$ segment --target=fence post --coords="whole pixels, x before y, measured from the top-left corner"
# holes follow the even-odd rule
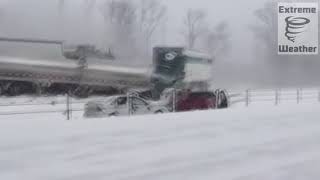
[[[67,120],[70,120],[70,101],[69,103],[70,100],[69,93],[67,93],[67,97],[66,106],[67,110],[66,111],[67,116]]]
[[[128,91],[127,93],[127,106],[128,114],[130,117],[130,96]]]
[[[173,89],[172,94],[172,111],[175,112],[176,112],[176,89]]]
[[[127,92],[127,105],[128,111],[128,115],[131,116],[131,93],[129,92]]]
[[[279,103],[279,91],[277,88],[275,91],[275,105],[277,106]]]
[[[297,89],[297,104],[301,103],[300,102],[300,89]]]
[[[215,104],[215,108],[218,109],[219,109],[220,93],[220,89],[218,89],[214,92],[216,97]]]
[[[73,117],[73,111],[72,102],[73,104],[72,100],[72,96],[69,96],[69,104],[70,118],[72,121]]]
[[[246,107],[248,107],[250,102],[250,91],[248,88],[246,91],[246,99],[245,97],[246,101]]]

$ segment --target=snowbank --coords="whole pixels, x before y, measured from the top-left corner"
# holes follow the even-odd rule
[[[312,104],[308,105],[292,105],[264,108],[243,108],[215,111],[169,114],[154,116],[140,116],[128,118],[124,117],[107,119],[87,120],[83,119],[71,121],[58,120],[54,117],[38,115],[29,119],[17,118],[15,120],[2,118],[0,122],[0,179],[11,180],[55,180],[59,179],[72,180],[89,179],[100,180],[175,180],[180,179],[189,180],[210,180],[214,179],[225,180],[233,179],[246,180],[256,180],[319,179],[320,155],[320,120],[319,104]]]

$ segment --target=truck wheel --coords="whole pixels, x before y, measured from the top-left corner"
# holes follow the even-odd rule
[[[16,85],[13,85],[8,88],[8,92],[9,96],[16,96],[21,94],[22,92],[21,93],[21,88],[20,87]]]
[[[161,110],[159,110],[154,113],[155,114],[161,114],[165,113]]]
[[[11,96],[16,96],[24,94],[34,94],[34,92],[35,92],[32,84],[31,83],[21,82],[15,82],[11,84],[8,88],[8,95]]]
[[[109,117],[115,117],[119,116],[119,113],[118,112],[114,112],[110,114],[109,113]]]

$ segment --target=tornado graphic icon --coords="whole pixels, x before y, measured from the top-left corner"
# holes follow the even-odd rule
[[[286,23],[286,31],[285,35],[289,41],[295,42],[295,41],[299,34],[300,34],[305,31],[306,27],[306,25],[310,23],[310,20],[304,17],[296,17],[290,16],[285,19]]]

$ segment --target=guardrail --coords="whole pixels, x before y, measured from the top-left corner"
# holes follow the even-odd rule
[[[242,92],[238,92],[234,91],[233,92],[229,92],[229,101],[230,105],[244,104],[246,106],[255,105],[253,104],[260,103],[271,103],[274,105],[279,105],[285,103],[296,103],[298,104],[306,102],[319,102],[320,104],[320,88],[302,88],[290,89],[284,88],[280,89],[249,89]]]

